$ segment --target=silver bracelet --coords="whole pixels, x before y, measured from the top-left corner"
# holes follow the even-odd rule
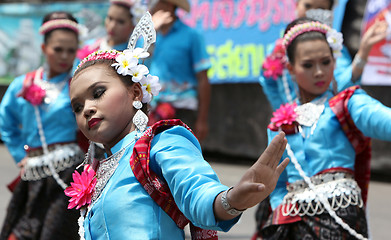
[[[244,212],[247,209],[241,210],[239,210],[231,207],[227,200],[227,195],[228,191],[229,191],[234,187],[230,187],[230,188],[223,192],[223,194],[221,196],[221,203],[224,210],[226,210],[227,213],[233,216],[237,216]]]
[[[363,59],[357,54],[356,54],[354,58],[352,63],[358,67],[358,68],[363,69],[365,66],[367,62],[367,61]]]

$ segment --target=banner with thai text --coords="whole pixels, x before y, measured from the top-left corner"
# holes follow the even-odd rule
[[[391,40],[390,27],[388,28],[389,33],[386,39],[377,44],[373,46],[368,58],[368,61],[364,69],[362,77],[362,85],[383,85],[391,86]],[[363,20],[362,35],[375,21],[382,20],[386,20],[391,27],[391,0],[368,0],[365,13]]]
[[[197,29],[204,35],[208,52],[211,58],[212,66],[208,73],[211,83],[218,84],[222,83],[257,82],[265,55],[272,46],[275,40],[281,36],[286,25],[295,18],[295,12],[296,0],[191,0],[191,12],[178,11],[179,16],[186,24]],[[41,53],[42,36],[39,35],[38,31],[44,15],[52,11],[63,10],[73,13],[81,23],[89,29],[88,35],[83,37],[82,41],[92,38],[100,37],[105,35],[104,20],[109,4],[108,2],[83,3],[71,2],[63,2],[61,3],[39,4],[20,3],[16,4],[0,4],[0,11],[1,22],[0,29],[0,84],[8,84],[15,77],[32,70],[43,64],[44,60]],[[347,0],[340,0],[334,11],[334,25],[338,30],[341,25]]]

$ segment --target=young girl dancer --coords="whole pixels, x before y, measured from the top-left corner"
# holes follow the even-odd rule
[[[111,51],[98,51],[83,60],[76,71],[70,86],[71,104],[76,116],[77,123],[81,130],[91,141],[102,143],[107,153],[108,158],[100,161],[93,161],[81,175],[74,173],[75,182],[65,193],[71,197],[69,207],[81,208],[80,233],[84,239],[184,239],[183,227],[190,221],[195,227],[190,227],[196,239],[217,239],[215,230],[227,231],[237,222],[242,211],[255,205],[266,197],[273,189],[280,174],[287,164],[288,159],[278,166],[277,162],[285,148],[284,133],[278,134],[266,151],[233,188],[229,188],[221,184],[209,164],[203,159],[199,143],[187,126],[178,120],[162,120],[146,130],[148,119],[145,112],[148,103],[158,92],[160,88],[157,77],[148,75],[148,69],[138,61],[148,56],[147,48],[155,39],[152,21],[148,12],[136,27],[131,38],[131,48],[123,52]],[[143,49],[133,47],[140,34],[145,40]]]
[[[22,180],[15,187],[1,234],[1,239],[78,239],[76,220],[78,216],[77,211],[67,211],[67,198],[62,191],[67,187],[72,177],[72,173],[82,161],[84,154],[76,143],[78,130],[70,104],[69,93],[69,84],[71,77],[71,73],[78,46],[78,25],[76,19],[67,12],[53,12],[44,17],[40,32],[45,37],[41,48],[47,60],[44,66],[32,72],[17,78],[10,84],[1,102],[0,109],[0,115],[1,137],[15,161],[21,169],[20,175]]]
[[[283,39],[283,43],[286,48],[288,59],[287,67],[291,75],[295,77],[299,89],[298,100],[291,104],[282,105],[273,115],[268,131],[270,140],[282,130],[287,134],[288,144],[284,156],[291,157],[291,162],[280,176],[276,188],[269,197],[273,212],[259,234],[265,239],[364,239],[368,237],[365,206],[369,173],[370,143],[368,137],[391,141],[391,109],[372,98],[357,86],[350,87],[335,96],[329,86],[333,80],[335,61],[334,53],[342,47],[335,41],[331,41],[336,33],[328,26],[315,21],[296,20],[289,25]]]
[[[286,68],[286,62],[285,51],[282,45],[282,39],[278,39],[272,51],[265,59],[259,80],[263,91],[272,107],[273,110],[279,108],[281,104],[294,102],[297,96],[297,87],[287,69]],[[364,34],[361,40],[359,49],[352,62],[348,49],[341,44],[341,50],[337,59],[334,74],[336,81],[331,87],[337,92],[345,89],[355,84],[358,84],[365,64],[372,46],[386,37],[387,31],[387,24],[384,22],[377,22]],[[298,0],[296,7],[297,15],[298,19],[308,16],[324,23],[332,21],[332,9],[334,4],[334,0]],[[336,41],[343,41],[342,35],[336,35]]]
[[[110,0],[110,4],[105,21],[106,36],[101,38],[88,40],[80,50],[78,51],[77,56],[79,59],[83,59],[91,53],[98,50],[106,50],[115,49],[119,51],[123,51],[127,48],[128,40],[134,28],[132,9],[135,1],[127,0]]]

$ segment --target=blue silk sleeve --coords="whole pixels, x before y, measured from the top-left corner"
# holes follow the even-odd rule
[[[215,218],[213,209],[214,201],[217,195],[229,187],[221,184],[216,174],[208,163],[204,160],[199,143],[192,133],[183,127],[175,126],[155,136],[152,141],[151,156],[151,165],[152,170],[165,179],[168,184],[175,201],[179,208],[192,223],[201,228],[227,231],[238,221],[239,217],[226,221],[217,222]]]
[[[348,110],[354,122],[358,128],[362,131],[365,136],[387,141],[391,141],[391,109],[383,105],[382,103],[366,94],[364,90],[358,88],[355,92],[351,98],[348,103]]]
[[[18,102],[25,101],[21,98],[16,97],[17,93],[21,90],[22,85],[25,75],[23,75],[15,79],[9,86],[5,94],[2,99],[0,107],[0,117],[1,137],[2,139],[16,163],[20,162],[25,156],[25,152],[23,147],[25,143],[22,137],[22,133],[21,128],[22,121],[19,114],[21,111],[20,106],[22,105]]]

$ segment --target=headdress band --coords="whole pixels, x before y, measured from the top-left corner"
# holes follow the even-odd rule
[[[342,42],[343,44],[343,38],[342,33],[338,32],[327,25],[316,21],[311,21],[313,22],[308,22],[296,25],[289,30],[283,37],[283,45],[286,49],[290,45],[295,38],[304,33],[313,31],[318,32],[325,34],[328,43],[332,49],[334,57],[337,57],[341,55],[341,51],[343,47]]]
[[[67,19],[54,19],[46,22],[40,27],[39,32],[39,33],[43,35],[50,31],[55,30],[53,29],[65,28],[69,29],[79,34],[79,24],[71,20]]]
[[[122,52],[120,52],[116,50],[99,50],[90,54],[81,61],[77,67],[75,71],[75,72],[83,65],[87,62],[90,61],[103,59],[108,60],[114,59]]]
[[[316,21],[311,21],[313,22],[308,22],[296,25],[289,30],[284,36],[283,41],[283,45],[286,47],[291,44],[294,39],[300,35],[307,32],[314,31],[320,32],[324,34],[326,34],[330,29],[330,27],[326,25]]]

